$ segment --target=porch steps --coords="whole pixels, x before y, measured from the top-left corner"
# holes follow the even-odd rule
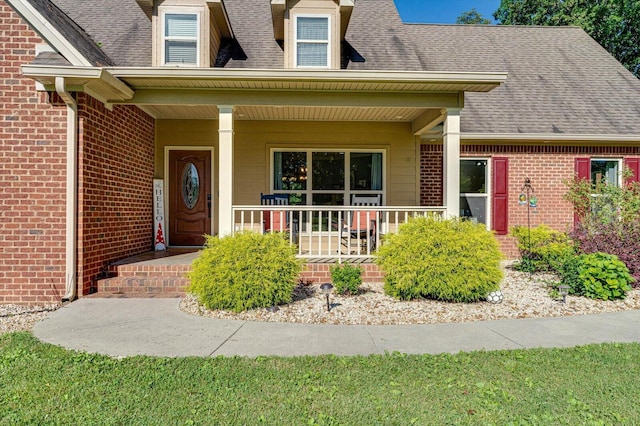
[[[191,270],[191,263],[198,253],[194,252],[172,252],[164,255],[146,254],[117,262],[109,266],[108,277],[97,280],[97,292],[95,296],[100,297],[182,297],[189,282],[185,275]]]
[[[91,297],[182,297],[189,282],[185,275],[191,270],[191,263],[197,256],[198,252],[180,252],[171,251],[161,254],[150,252],[114,263],[109,267],[108,276],[96,281],[96,291]],[[303,269],[300,279],[306,282],[322,283],[331,281],[330,268],[337,263],[337,259],[328,258],[324,259],[309,259]],[[360,264],[363,269],[363,282],[379,282],[383,281],[383,275],[376,265],[371,263],[371,259],[359,259],[352,263]]]

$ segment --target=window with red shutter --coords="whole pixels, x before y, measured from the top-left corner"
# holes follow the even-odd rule
[[[640,182],[640,158],[625,158],[624,163],[625,163],[625,167],[631,169],[633,174],[628,180],[627,178],[627,183],[636,182]]]

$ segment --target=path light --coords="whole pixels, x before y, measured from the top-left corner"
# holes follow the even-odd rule
[[[329,296],[333,288],[333,285],[329,283],[324,283],[320,285],[321,293],[326,295],[327,307],[327,312],[331,311],[330,310]]]
[[[568,294],[569,290],[569,286],[564,284],[558,286],[558,289],[563,299],[563,303],[566,303],[566,298]]]
[[[275,313],[275,312],[279,311],[279,307],[274,305],[275,306],[270,306],[266,308],[267,311],[271,313]]]

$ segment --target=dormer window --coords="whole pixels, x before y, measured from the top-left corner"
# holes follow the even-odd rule
[[[196,13],[175,13],[164,13],[163,26],[163,65],[190,66],[199,66],[199,15]]]
[[[218,56],[221,51],[221,45],[233,45],[235,37],[229,21],[223,0],[192,0],[188,1],[180,0],[136,0],[147,5],[153,5],[151,16],[153,28],[153,53],[152,60],[153,66],[213,67],[217,64]],[[230,54],[223,52],[222,58],[229,60]]]
[[[325,68],[331,68],[330,55],[331,50],[330,41],[330,16],[302,16],[298,15],[295,19],[295,67],[302,67]]]

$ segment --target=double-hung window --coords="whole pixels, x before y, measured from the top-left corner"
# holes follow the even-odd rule
[[[478,223],[488,224],[489,212],[489,200],[488,195],[489,191],[488,184],[490,182],[489,175],[488,159],[484,158],[478,159],[462,159],[460,162],[460,216]]]
[[[272,156],[272,188],[274,193],[289,194],[291,204],[314,205],[348,205],[352,195],[378,195],[383,199],[384,189],[383,150],[348,150],[324,151],[312,150],[274,150]]]
[[[296,16],[295,21],[295,48],[294,52],[295,58],[295,67],[302,67],[325,68],[330,68],[330,53],[331,49],[330,42],[330,16]]]
[[[621,161],[618,159],[590,159],[590,176],[592,185],[605,183],[608,185],[617,187],[621,186],[621,175],[620,171]]]
[[[608,192],[604,191],[603,185],[610,187],[621,187],[622,183],[621,164],[621,160],[617,159],[590,159],[590,179],[594,192],[592,195],[591,212],[602,220],[614,220],[618,215],[618,208],[610,198],[605,195]]]
[[[198,66],[199,62],[199,49],[198,45],[199,25],[199,15],[196,13],[185,13],[165,12],[163,19],[163,65],[192,66]]]

